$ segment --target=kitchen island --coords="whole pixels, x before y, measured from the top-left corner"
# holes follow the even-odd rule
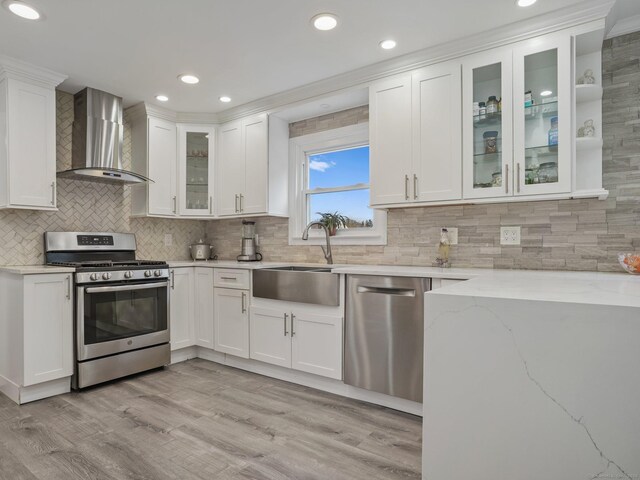
[[[425,298],[425,371],[424,392],[423,479],[473,478],[477,480],[540,479],[640,478],[640,407],[640,278],[621,274],[549,272],[496,271],[428,293]]]

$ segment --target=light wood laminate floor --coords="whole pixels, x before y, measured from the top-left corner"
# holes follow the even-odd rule
[[[421,437],[421,419],[410,415],[261,376],[202,360],[192,360],[177,365],[95,388],[19,406],[0,394],[0,476],[1,480],[176,479],[184,480],[197,479],[322,479],[331,480],[350,479],[420,479]]]

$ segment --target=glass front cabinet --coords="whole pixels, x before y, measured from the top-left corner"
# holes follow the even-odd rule
[[[464,197],[469,199],[565,193],[571,191],[571,80],[570,37],[549,37],[533,38],[514,47],[469,56],[463,63],[463,144]]]
[[[214,184],[214,174],[215,130],[213,126],[180,125],[178,127],[178,152],[179,166],[178,170],[179,192],[179,199],[178,203],[180,215],[191,216],[213,216],[214,208],[213,202],[214,196],[213,188]]]

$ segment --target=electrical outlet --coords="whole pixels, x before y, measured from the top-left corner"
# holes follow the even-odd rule
[[[508,227],[501,227],[500,232],[500,245],[520,245],[521,241],[521,226],[510,226]]]
[[[164,237],[164,243],[165,247],[171,247],[173,244],[173,235],[171,234],[165,234]]]
[[[458,243],[458,228],[456,227],[442,227],[447,229],[448,233],[448,237],[449,239],[450,245],[457,245]]]

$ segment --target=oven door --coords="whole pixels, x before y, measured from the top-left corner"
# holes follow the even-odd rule
[[[77,360],[82,361],[169,342],[169,308],[168,281],[98,286],[77,286],[77,312],[76,316]]]

